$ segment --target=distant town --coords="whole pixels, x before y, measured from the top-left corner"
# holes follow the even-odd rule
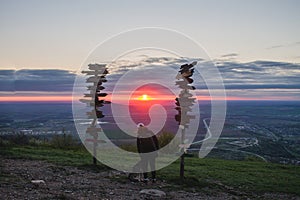
[[[287,164],[300,165],[300,102],[228,102],[228,108],[226,120],[222,134],[217,144],[208,156],[213,157],[238,160],[251,159],[257,159],[267,162],[271,162]],[[27,104],[7,105],[0,104],[3,115],[0,118],[0,137],[12,134],[19,134],[42,137],[48,137],[52,135],[63,134],[73,135],[76,139],[78,136],[74,123],[70,104],[40,104],[39,106]],[[196,153],[201,147],[201,142],[196,142],[203,140],[207,131],[207,127],[205,127],[202,120],[206,118],[209,125],[210,110],[210,106],[205,104],[200,104],[201,116],[201,120],[197,136],[188,151],[190,153]],[[113,132],[116,125],[112,122],[113,119],[108,107],[106,109],[106,115],[103,119],[107,123],[104,127]],[[167,131],[172,132],[176,124],[174,119],[174,123],[166,127]],[[170,122],[174,118],[173,114],[169,114]],[[11,106],[14,106],[14,112],[11,112]]]

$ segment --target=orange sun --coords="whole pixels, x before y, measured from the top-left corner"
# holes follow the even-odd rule
[[[146,94],[141,95],[143,96],[138,97],[138,100],[144,101],[148,101],[152,99]]]

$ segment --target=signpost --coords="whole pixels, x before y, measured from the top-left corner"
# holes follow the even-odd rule
[[[102,90],[106,89],[102,85],[103,82],[107,82],[106,77],[107,73],[108,75],[108,71],[105,64],[88,64],[89,70],[86,71],[82,71],[82,73],[88,75],[86,76],[90,76],[86,79],[86,83],[91,84],[93,85],[87,85],[87,91],[88,89],[89,93],[84,94],[84,99],[80,99],[81,102],[87,104],[87,106],[91,106],[93,109],[89,112],[86,113],[89,119],[92,119],[92,123],[91,123],[90,127],[87,128],[86,133],[87,134],[93,138],[88,138],[84,141],[87,142],[92,142],[93,144],[93,164],[97,165],[97,158],[96,160],[97,152],[97,147],[99,143],[105,143],[105,141],[98,138],[99,133],[103,131],[102,130],[99,126],[98,128],[97,125],[98,118],[102,118],[104,117],[103,113],[99,108],[111,102],[106,101],[103,99],[99,99],[99,97],[103,97],[107,96],[107,93],[101,93],[101,89]]]
[[[179,114],[175,115],[175,119],[178,123],[180,128],[181,128],[181,147],[185,147],[184,143],[185,141],[185,129],[188,128],[191,119],[195,119],[195,115],[189,115],[188,112],[191,112],[196,98],[192,98],[193,95],[188,91],[193,90],[195,90],[195,87],[190,85],[189,84],[193,83],[193,79],[191,78],[194,72],[194,68],[193,68],[197,63],[198,62],[194,62],[190,64],[185,64],[181,66],[178,74],[175,78],[179,80],[177,82],[176,80],[176,85],[181,89],[182,89],[179,95],[180,96],[175,99],[175,103],[177,107],[175,109],[179,112],[177,113]],[[181,148],[182,152],[183,150],[180,160],[180,178],[182,182],[184,179],[184,164],[185,148]]]

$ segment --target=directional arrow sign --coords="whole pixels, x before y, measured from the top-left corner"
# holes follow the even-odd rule
[[[104,64],[89,64],[88,67],[90,70],[101,70],[102,69],[103,70],[104,69],[106,65]]]
[[[180,101],[180,106],[183,107],[188,107],[193,105],[194,103],[194,101]]]
[[[103,97],[107,96],[107,93],[97,93],[98,98],[99,97]]]
[[[88,90],[92,90],[93,91],[97,89],[98,89],[98,87],[94,85],[92,86],[87,86]]]
[[[94,97],[96,95],[94,94],[84,94],[84,97]]]
[[[181,92],[179,95],[180,98],[186,98],[194,96],[193,95],[189,93],[185,92]]]
[[[95,118],[96,117],[96,113],[94,109],[93,111],[90,112],[86,112],[87,116]]]
[[[187,86],[187,82],[183,80],[184,81],[176,81],[176,86],[177,84],[180,88],[185,89]]]
[[[102,74],[100,70],[95,70],[97,71],[82,71],[83,74],[90,75],[97,75],[97,76],[101,74]]]
[[[181,121],[181,125],[184,125],[189,123],[191,119],[195,119],[195,116],[193,115],[187,115],[185,116],[183,117],[182,115],[181,120],[180,123]]]
[[[101,90],[104,90],[106,88],[102,86],[98,86],[97,88],[97,92]]]
[[[98,127],[88,127],[86,132],[89,133],[97,133],[102,131],[102,129]]]
[[[80,99],[79,101],[83,103],[89,104],[93,103],[94,105],[94,99],[89,100],[87,99]]]
[[[193,110],[189,107],[181,107],[181,111],[184,112],[191,112]]]
[[[100,82],[106,82],[108,81],[104,78],[102,78],[93,76],[86,79],[87,84],[88,83],[92,82],[93,83],[102,81]]]

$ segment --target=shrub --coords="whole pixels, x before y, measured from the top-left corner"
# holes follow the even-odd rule
[[[124,145],[120,145],[120,148],[126,151],[135,153],[139,152],[137,150],[137,146],[133,144],[122,144]]]
[[[170,132],[163,131],[158,138],[159,145],[160,149],[165,148],[162,151],[162,152],[167,153],[176,153],[177,150],[179,150],[179,146],[180,142],[178,138],[176,138],[174,139],[175,136],[176,135]],[[169,145],[168,147],[164,147],[167,145]]]
[[[38,146],[43,144],[45,143],[41,140],[33,137],[29,139],[29,145],[34,146]]]
[[[0,147],[6,147],[11,145],[11,142],[8,140],[1,137],[0,138]]]
[[[16,134],[10,135],[8,139],[9,139],[11,143],[18,145],[28,145],[29,143],[29,136],[24,134],[25,133],[14,133]]]
[[[50,145],[56,147],[56,148],[67,149],[74,148],[72,147],[76,146],[76,142],[73,137],[72,135],[62,134],[64,135],[54,135],[51,140],[50,143]]]
[[[250,156],[246,156],[244,160],[247,161],[260,162],[264,161],[262,159],[258,157],[253,155],[248,155]]]
[[[162,148],[167,145],[172,141],[175,136],[173,133],[169,132],[162,132],[158,138],[159,146],[161,148]]]

